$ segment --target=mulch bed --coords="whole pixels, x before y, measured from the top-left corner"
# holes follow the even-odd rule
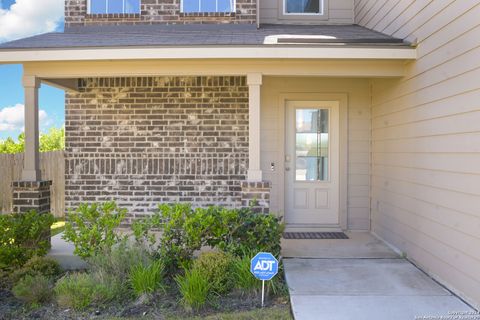
[[[147,301],[129,301],[122,304],[118,303],[113,303],[97,309],[93,309],[83,312],[77,312],[71,309],[60,308],[53,303],[36,308],[29,307],[16,299],[9,291],[0,289],[0,320],[21,319],[50,319],[54,320],[87,319],[136,318],[157,319],[163,319],[171,317],[181,318],[191,316],[202,316],[213,315],[219,312],[228,312],[245,311],[260,308],[260,297],[248,296],[232,293],[225,297],[218,298],[212,305],[194,314],[187,312],[182,306],[178,304],[177,297],[173,294],[165,294],[153,296]],[[283,306],[288,305],[288,297],[266,300],[266,307]]]

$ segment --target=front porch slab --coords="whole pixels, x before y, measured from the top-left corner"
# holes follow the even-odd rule
[[[314,240],[292,240],[282,239],[282,256],[288,258],[398,258],[400,257],[380,240],[369,233],[365,232],[346,232],[348,239]]]
[[[366,233],[349,233],[350,240],[284,240],[282,249],[285,256],[297,255],[301,258],[284,258],[285,275],[289,289],[293,314],[296,319],[309,320],[352,320],[402,320],[438,316],[452,316],[451,312],[475,312],[472,308],[432,279],[407,260],[402,259],[379,240]]]

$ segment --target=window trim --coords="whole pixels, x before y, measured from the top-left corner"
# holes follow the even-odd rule
[[[329,16],[328,14],[329,10],[329,0],[318,0],[320,3],[321,13],[290,13],[286,12],[287,0],[278,0],[278,19],[300,20],[313,21],[324,20],[328,20]]]
[[[91,2],[97,0],[87,0],[87,14],[92,15],[114,14],[126,15],[133,14],[140,14],[141,12],[141,0],[139,0],[139,3],[138,12],[130,13],[126,13],[125,10],[125,5],[127,0],[122,0],[122,13],[109,13],[108,10],[108,4],[110,0],[101,0],[105,2],[106,6],[106,12],[100,13],[92,13],[91,10]]]
[[[236,0],[233,0],[232,10],[230,11],[218,11],[218,1],[220,0],[214,0],[216,1],[216,5],[217,11],[204,11],[186,12],[184,10],[184,1],[186,0],[180,0],[180,13],[185,14],[206,14],[210,13],[219,14],[217,13],[231,14],[236,12]],[[199,8],[200,8],[202,0],[196,0],[199,1]],[[203,1],[207,1],[209,0],[205,0]]]

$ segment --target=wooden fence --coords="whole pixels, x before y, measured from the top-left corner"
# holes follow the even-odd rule
[[[51,210],[55,217],[65,217],[65,203],[64,199],[65,189],[65,177],[64,172],[65,164],[63,151],[54,151],[40,154],[40,164],[42,175],[42,179],[52,181],[51,194]],[[22,172],[24,153],[18,154],[0,154],[0,213],[8,213],[12,211],[12,190],[11,185],[12,181],[20,180]]]

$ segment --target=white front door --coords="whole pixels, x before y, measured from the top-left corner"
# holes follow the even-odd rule
[[[287,225],[311,227],[318,226],[331,226],[339,224],[339,101],[288,101],[286,107],[286,118],[285,193],[285,218]]]

